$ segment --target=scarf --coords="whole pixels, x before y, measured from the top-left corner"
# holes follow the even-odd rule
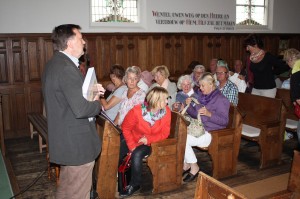
[[[142,111],[142,115],[143,119],[147,122],[152,126],[156,123],[154,122],[160,119],[166,114],[166,110],[165,108],[163,109],[158,110],[157,112],[153,114],[149,109],[148,111],[148,106],[147,102],[144,102],[141,106]]]
[[[199,96],[199,103],[205,106],[206,105],[212,100],[210,99],[213,99],[218,93],[219,92],[218,89],[215,89],[215,90],[210,93],[211,94],[205,95],[203,94]]]

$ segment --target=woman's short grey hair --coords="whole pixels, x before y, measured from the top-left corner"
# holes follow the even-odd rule
[[[205,72],[199,80],[199,84],[201,81],[205,81],[212,85],[213,85],[214,88],[216,88],[216,81],[212,74],[208,72]]]
[[[140,81],[141,75],[141,69],[137,66],[130,66],[132,67],[128,67],[125,72],[124,80],[126,83],[128,76],[128,74],[131,73],[135,74],[138,78],[138,81]]]
[[[179,90],[182,90],[182,82],[186,80],[190,82],[191,86],[192,89],[194,87],[194,83],[190,75],[182,75],[184,76],[180,76],[177,83],[177,86]]]
[[[193,71],[195,71],[199,69],[203,72],[207,71],[206,70],[206,68],[202,65],[197,65],[195,66]]]

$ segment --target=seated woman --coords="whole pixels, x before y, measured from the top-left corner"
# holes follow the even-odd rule
[[[123,197],[132,195],[136,191],[140,189],[142,178],[142,161],[145,156],[150,155],[151,151],[151,143],[157,142],[165,139],[169,136],[170,132],[171,118],[171,111],[167,106],[167,102],[168,94],[167,90],[161,87],[155,87],[147,93],[146,98],[144,103],[140,105],[136,105],[134,108],[129,111],[124,120],[122,127],[124,138],[121,142],[120,151],[120,164],[122,160],[128,152],[132,152],[131,159],[131,179],[129,184],[124,192],[120,191],[120,196]]]
[[[194,90],[198,90],[200,86],[199,85],[199,80],[203,74],[206,70],[204,66],[199,64],[200,65],[196,65],[194,68],[192,74],[191,72],[191,77],[193,81],[194,85]]]
[[[175,101],[176,94],[177,92],[177,88],[175,83],[170,81],[168,78],[170,74],[168,69],[166,66],[162,65],[163,66],[157,66],[150,72],[153,74],[155,82],[157,83],[152,84],[152,85],[149,89],[153,88],[153,87],[157,86],[165,88],[168,92],[169,94],[168,103],[169,109]]]
[[[114,85],[114,89],[107,99],[103,98],[100,98],[101,103],[104,110],[104,111],[111,120],[114,120],[120,108],[120,104],[122,99],[122,96],[124,92],[127,88],[123,81],[122,81],[125,74],[125,69],[120,65],[113,65],[110,70],[110,78],[112,82]]]
[[[189,182],[194,180],[197,176],[199,171],[199,167],[197,164],[197,159],[194,152],[192,148],[194,146],[204,147],[208,147],[211,141],[211,135],[209,131],[221,129],[225,128],[227,126],[229,119],[229,113],[230,103],[226,97],[216,88],[215,80],[213,76],[209,73],[204,73],[199,82],[201,92],[198,93],[198,101],[200,104],[191,103],[191,98],[187,98],[186,103],[189,107],[188,106],[187,113],[193,118],[197,118],[197,115],[200,114],[204,129],[205,129],[205,133],[201,136],[197,138],[193,136],[188,134],[187,137],[185,153],[184,162],[184,171],[183,175],[187,174],[182,181]]]
[[[194,85],[193,81],[190,75],[182,75],[184,76],[180,76],[177,83],[177,87],[180,91],[176,93],[176,101],[172,106],[172,110],[177,111],[182,111],[183,107],[184,107],[185,101],[188,97],[194,96],[195,94],[193,89]]]
[[[124,92],[122,96],[122,99],[120,107],[121,107],[115,119],[114,123],[120,126],[129,110],[131,110],[134,106],[138,104],[142,104],[144,101],[146,93],[140,88],[138,87],[138,83],[140,80],[141,76],[141,72],[140,68],[136,66],[132,66],[127,68],[125,73],[124,80],[127,86],[127,88]]]

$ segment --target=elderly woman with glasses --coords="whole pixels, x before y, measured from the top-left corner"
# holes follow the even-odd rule
[[[291,72],[290,85],[291,100],[294,105],[298,104],[299,106],[300,104],[300,52],[297,50],[292,48],[287,50],[284,53],[284,59],[288,65],[289,65],[292,70]],[[300,120],[299,120],[297,129],[298,141],[299,141],[298,145],[298,149],[300,149]]]
[[[192,147],[195,146],[204,147],[208,147],[211,142],[211,135],[209,131],[221,129],[225,128],[227,126],[229,119],[229,113],[230,103],[228,100],[220,91],[216,86],[214,76],[210,73],[204,73],[199,81],[201,92],[199,92],[197,99],[200,104],[196,104],[190,97],[186,99],[186,103],[189,107],[188,106],[187,113],[193,118],[197,118],[199,114],[205,131],[204,134],[199,137],[196,137],[190,134],[187,135],[186,145],[185,152],[183,173],[184,177],[182,181],[187,182],[193,181],[197,176],[200,169],[197,163],[197,159]]]
[[[204,66],[199,64],[200,65],[197,65],[195,66],[191,75],[192,81],[193,79],[194,86],[194,90],[198,90],[199,88],[199,80],[201,76],[202,76],[205,71],[205,67]]]
[[[185,100],[189,97],[193,96],[197,96],[196,95],[193,88],[194,87],[194,83],[193,80],[190,75],[182,75],[184,76],[180,76],[177,83],[177,87],[179,90],[176,95],[176,101],[172,106],[172,110],[177,111],[182,111],[184,107]]]

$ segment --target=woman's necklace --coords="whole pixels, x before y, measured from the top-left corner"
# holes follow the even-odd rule
[[[252,53],[250,56],[250,60],[255,63],[258,63],[263,57],[265,53],[264,50],[261,49],[260,51],[256,53]]]

